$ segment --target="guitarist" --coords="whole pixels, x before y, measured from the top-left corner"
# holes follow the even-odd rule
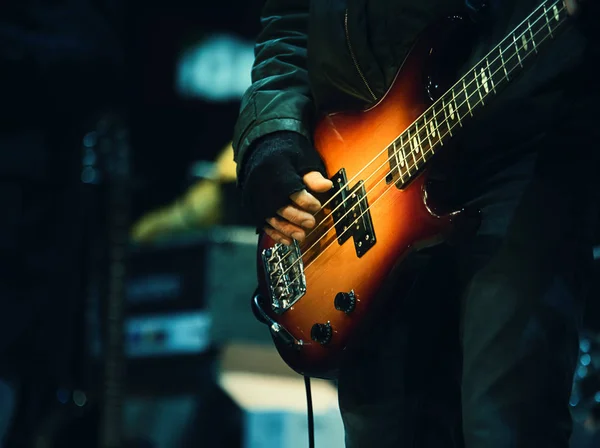
[[[368,336],[350,347],[339,376],[339,397],[348,447],[445,447],[492,448],[526,447],[567,448],[572,426],[568,403],[577,356],[583,294],[592,260],[590,248],[598,163],[592,150],[600,141],[599,111],[600,90],[591,67],[599,51],[592,23],[598,23],[596,0],[567,0],[569,15],[577,17],[519,79],[515,81],[457,138],[452,165],[442,163],[433,168],[450,202],[456,206],[471,205],[481,210],[482,221],[476,235],[460,244],[429,249],[408,293],[391,294],[386,303],[386,310]],[[233,142],[244,204],[258,226],[277,242],[301,241],[316,222],[311,214],[321,206],[317,196],[332,187],[311,141],[314,119],[330,111],[367,109],[383,97],[415,38],[435,19],[464,7],[479,27],[478,39],[474,39],[468,69],[540,4],[539,0],[444,1],[438,0],[266,0],[262,15],[262,30],[257,39],[252,84],[244,96]]]

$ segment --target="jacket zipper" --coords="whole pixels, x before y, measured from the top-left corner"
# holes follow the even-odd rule
[[[346,9],[345,12],[344,25],[347,44],[349,49],[352,60],[357,71],[364,84],[375,101],[377,101],[377,97],[374,93],[370,86],[359,65],[351,44],[348,28],[348,9]]]

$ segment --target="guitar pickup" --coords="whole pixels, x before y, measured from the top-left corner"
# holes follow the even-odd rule
[[[334,221],[338,243],[342,245],[351,237],[353,237],[356,254],[360,258],[376,243],[376,239],[364,184],[362,180],[358,181],[356,185],[350,189],[348,187],[348,182],[346,173],[344,167],[331,179],[334,184],[332,191],[334,198],[332,202],[332,216]]]

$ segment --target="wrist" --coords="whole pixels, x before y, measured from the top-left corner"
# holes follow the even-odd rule
[[[265,159],[276,157],[286,157],[293,163],[302,157],[302,155],[314,150],[308,139],[301,134],[293,131],[277,131],[265,135],[254,141],[247,153],[242,163],[241,178],[239,182],[242,187],[245,181],[253,170],[264,162]]]

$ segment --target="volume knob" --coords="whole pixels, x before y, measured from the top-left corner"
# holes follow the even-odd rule
[[[332,337],[332,331],[331,324],[328,322],[324,324],[318,323],[314,324],[311,329],[311,339],[316,342],[322,345],[329,343]]]
[[[354,292],[350,291],[349,293],[339,292],[335,297],[334,301],[334,305],[336,309],[345,313],[350,314],[355,309],[356,305],[356,298]]]

